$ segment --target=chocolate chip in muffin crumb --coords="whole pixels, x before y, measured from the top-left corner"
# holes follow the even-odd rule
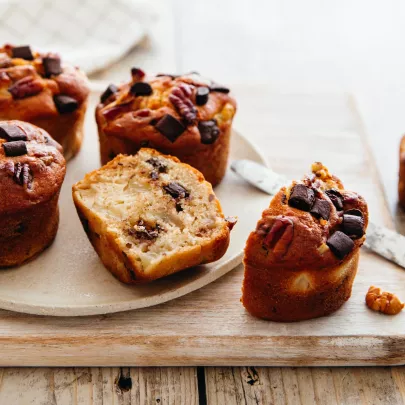
[[[150,224],[145,221],[141,219],[140,219],[134,227],[129,229],[128,232],[129,234],[138,238],[138,239],[142,239],[153,240],[157,238],[159,234],[159,232],[163,230],[162,229],[159,224],[154,225]]]
[[[33,55],[30,47],[28,46],[21,46],[17,47],[13,47],[12,50],[12,57],[15,58],[19,58],[27,60],[34,60],[34,56]]]
[[[220,132],[220,131],[217,125],[216,120],[209,120],[205,121],[200,121],[198,125],[199,133],[200,131],[201,143],[204,144],[211,144],[215,143],[219,136]]]
[[[7,142],[2,144],[4,151],[6,156],[10,157],[19,156],[26,154],[27,154],[27,147],[25,142],[23,141],[15,141],[11,142]]]
[[[54,96],[54,101],[57,109],[60,114],[69,113],[73,112],[74,111],[78,108],[78,101],[71,97],[66,95],[60,94]]]
[[[152,94],[153,90],[150,84],[145,82],[137,82],[133,84],[130,89],[130,93],[135,96],[148,96]]]
[[[6,139],[8,141],[16,141],[20,140],[25,141],[27,140],[27,136],[25,132],[19,127],[15,125],[10,125],[4,124],[6,125],[0,125],[0,138]]]
[[[62,73],[62,70],[60,58],[48,56],[49,57],[44,57],[43,60],[42,59],[45,75],[45,76],[49,78],[53,75],[58,75]]]
[[[185,126],[178,120],[170,114],[166,114],[155,124],[155,128],[171,142],[175,142],[178,137],[186,130]]]
[[[326,243],[337,258],[341,260],[351,252],[354,247],[354,243],[351,238],[342,232],[336,231],[326,242]]]
[[[196,91],[196,104],[199,106],[205,105],[208,101],[209,95],[209,88],[207,87],[198,87]]]
[[[175,205],[176,211],[178,212],[182,212],[183,210],[183,208],[181,204],[177,202]]]
[[[288,203],[290,206],[304,211],[310,211],[313,205],[315,200],[315,196],[314,192],[311,188],[307,187],[303,184],[296,184],[292,189]]]
[[[315,198],[315,202],[310,211],[310,213],[319,219],[320,218],[327,220],[329,219],[330,213],[330,204],[328,201]]]
[[[189,193],[183,186],[178,183],[174,182],[173,182],[163,186],[164,190],[174,198],[185,198],[189,197]]]
[[[150,175],[151,179],[154,180],[158,180],[159,178],[159,173],[156,171],[152,171]]]
[[[163,173],[167,172],[167,165],[161,162],[158,158],[154,157],[147,160],[145,162],[153,166],[159,173]]]

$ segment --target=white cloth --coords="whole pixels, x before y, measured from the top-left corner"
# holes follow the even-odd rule
[[[9,43],[15,45],[30,45],[34,49],[45,51],[54,51],[60,53],[64,61],[80,66],[83,70],[89,73],[99,70],[118,60],[127,52],[142,40],[146,33],[146,29],[152,17],[152,12],[146,1],[116,0],[0,0],[0,43]]]

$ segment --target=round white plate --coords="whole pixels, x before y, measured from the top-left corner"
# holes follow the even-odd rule
[[[255,189],[239,179],[229,169],[225,178],[215,191],[222,204],[225,215],[237,216],[239,219],[231,234],[231,241],[228,251],[222,259],[209,265],[198,266],[146,285],[130,286],[121,283],[106,270],[86,237],[79,220],[71,196],[71,186],[88,172],[99,167],[99,152],[96,126],[93,113],[98,94],[94,91],[86,119],[85,141],[79,155],[68,164],[67,173],[60,197],[60,209],[61,219],[58,234],[53,245],[34,260],[20,267],[0,271],[0,308],[40,315],[69,316],[78,316],[110,313],[151,306],[174,299],[209,284],[234,268],[241,262],[243,248],[248,235],[254,227],[262,211],[269,204],[269,196]],[[230,161],[243,158],[265,163],[260,154],[247,139],[234,131],[232,138]]]

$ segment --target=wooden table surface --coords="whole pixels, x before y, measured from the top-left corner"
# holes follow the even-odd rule
[[[386,16],[391,13],[401,27],[401,9],[395,14],[392,1],[384,2],[386,8],[382,10],[375,3],[342,1],[337,9],[325,10],[321,2],[315,0],[286,2],[258,0],[245,2],[204,0],[155,0],[148,2],[155,8],[149,38],[120,62],[91,78],[117,81],[129,79],[129,66],[138,65],[149,71],[179,72],[196,70],[225,83],[261,83],[272,88],[290,91],[298,83],[302,91],[353,91],[359,100],[361,109],[392,209],[396,206],[395,195],[397,144],[401,129],[398,103],[387,114],[391,121],[385,125],[376,97],[387,101],[386,89],[393,90],[395,73],[403,72],[403,64],[395,63],[390,71],[384,70],[393,59],[380,63],[383,74],[376,68],[362,71],[368,60],[365,52],[358,52],[356,41],[365,41],[364,49],[382,52],[384,40],[378,41],[367,34],[378,20],[380,29],[394,50],[397,38],[404,38],[391,25],[398,27]],[[405,367],[311,368],[271,368],[243,367],[120,368],[0,368],[0,405],[51,404],[63,405],[78,404],[186,404],[319,404],[391,404],[405,404]],[[366,6],[368,17],[364,21],[365,33],[355,29]],[[374,99],[369,99],[370,80],[382,79],[373,83],[375,90]],[[395,87],[394,97],[389,98],[391,105],[403,96]],[[342,55],[347,57],[348,70],[338,68],[346,64],[340,60]],[[345,35],[337,37],[341,23],[346,27]],[[312,17],[308,22],[300,16]],[[357,73],[359,81],[352,79]],[[353,33],[361,32],[356,38]]]

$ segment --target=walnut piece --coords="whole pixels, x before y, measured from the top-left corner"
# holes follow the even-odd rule
[[[399,313],[404,307],[404,303],[401,302],[397,296],[391,293],[387,292],[381,292],[381,289],[375,286],[371,286],[368,291],[366,298],[366,305],[371,309],[386,314],[391,315],[395,315]]]

